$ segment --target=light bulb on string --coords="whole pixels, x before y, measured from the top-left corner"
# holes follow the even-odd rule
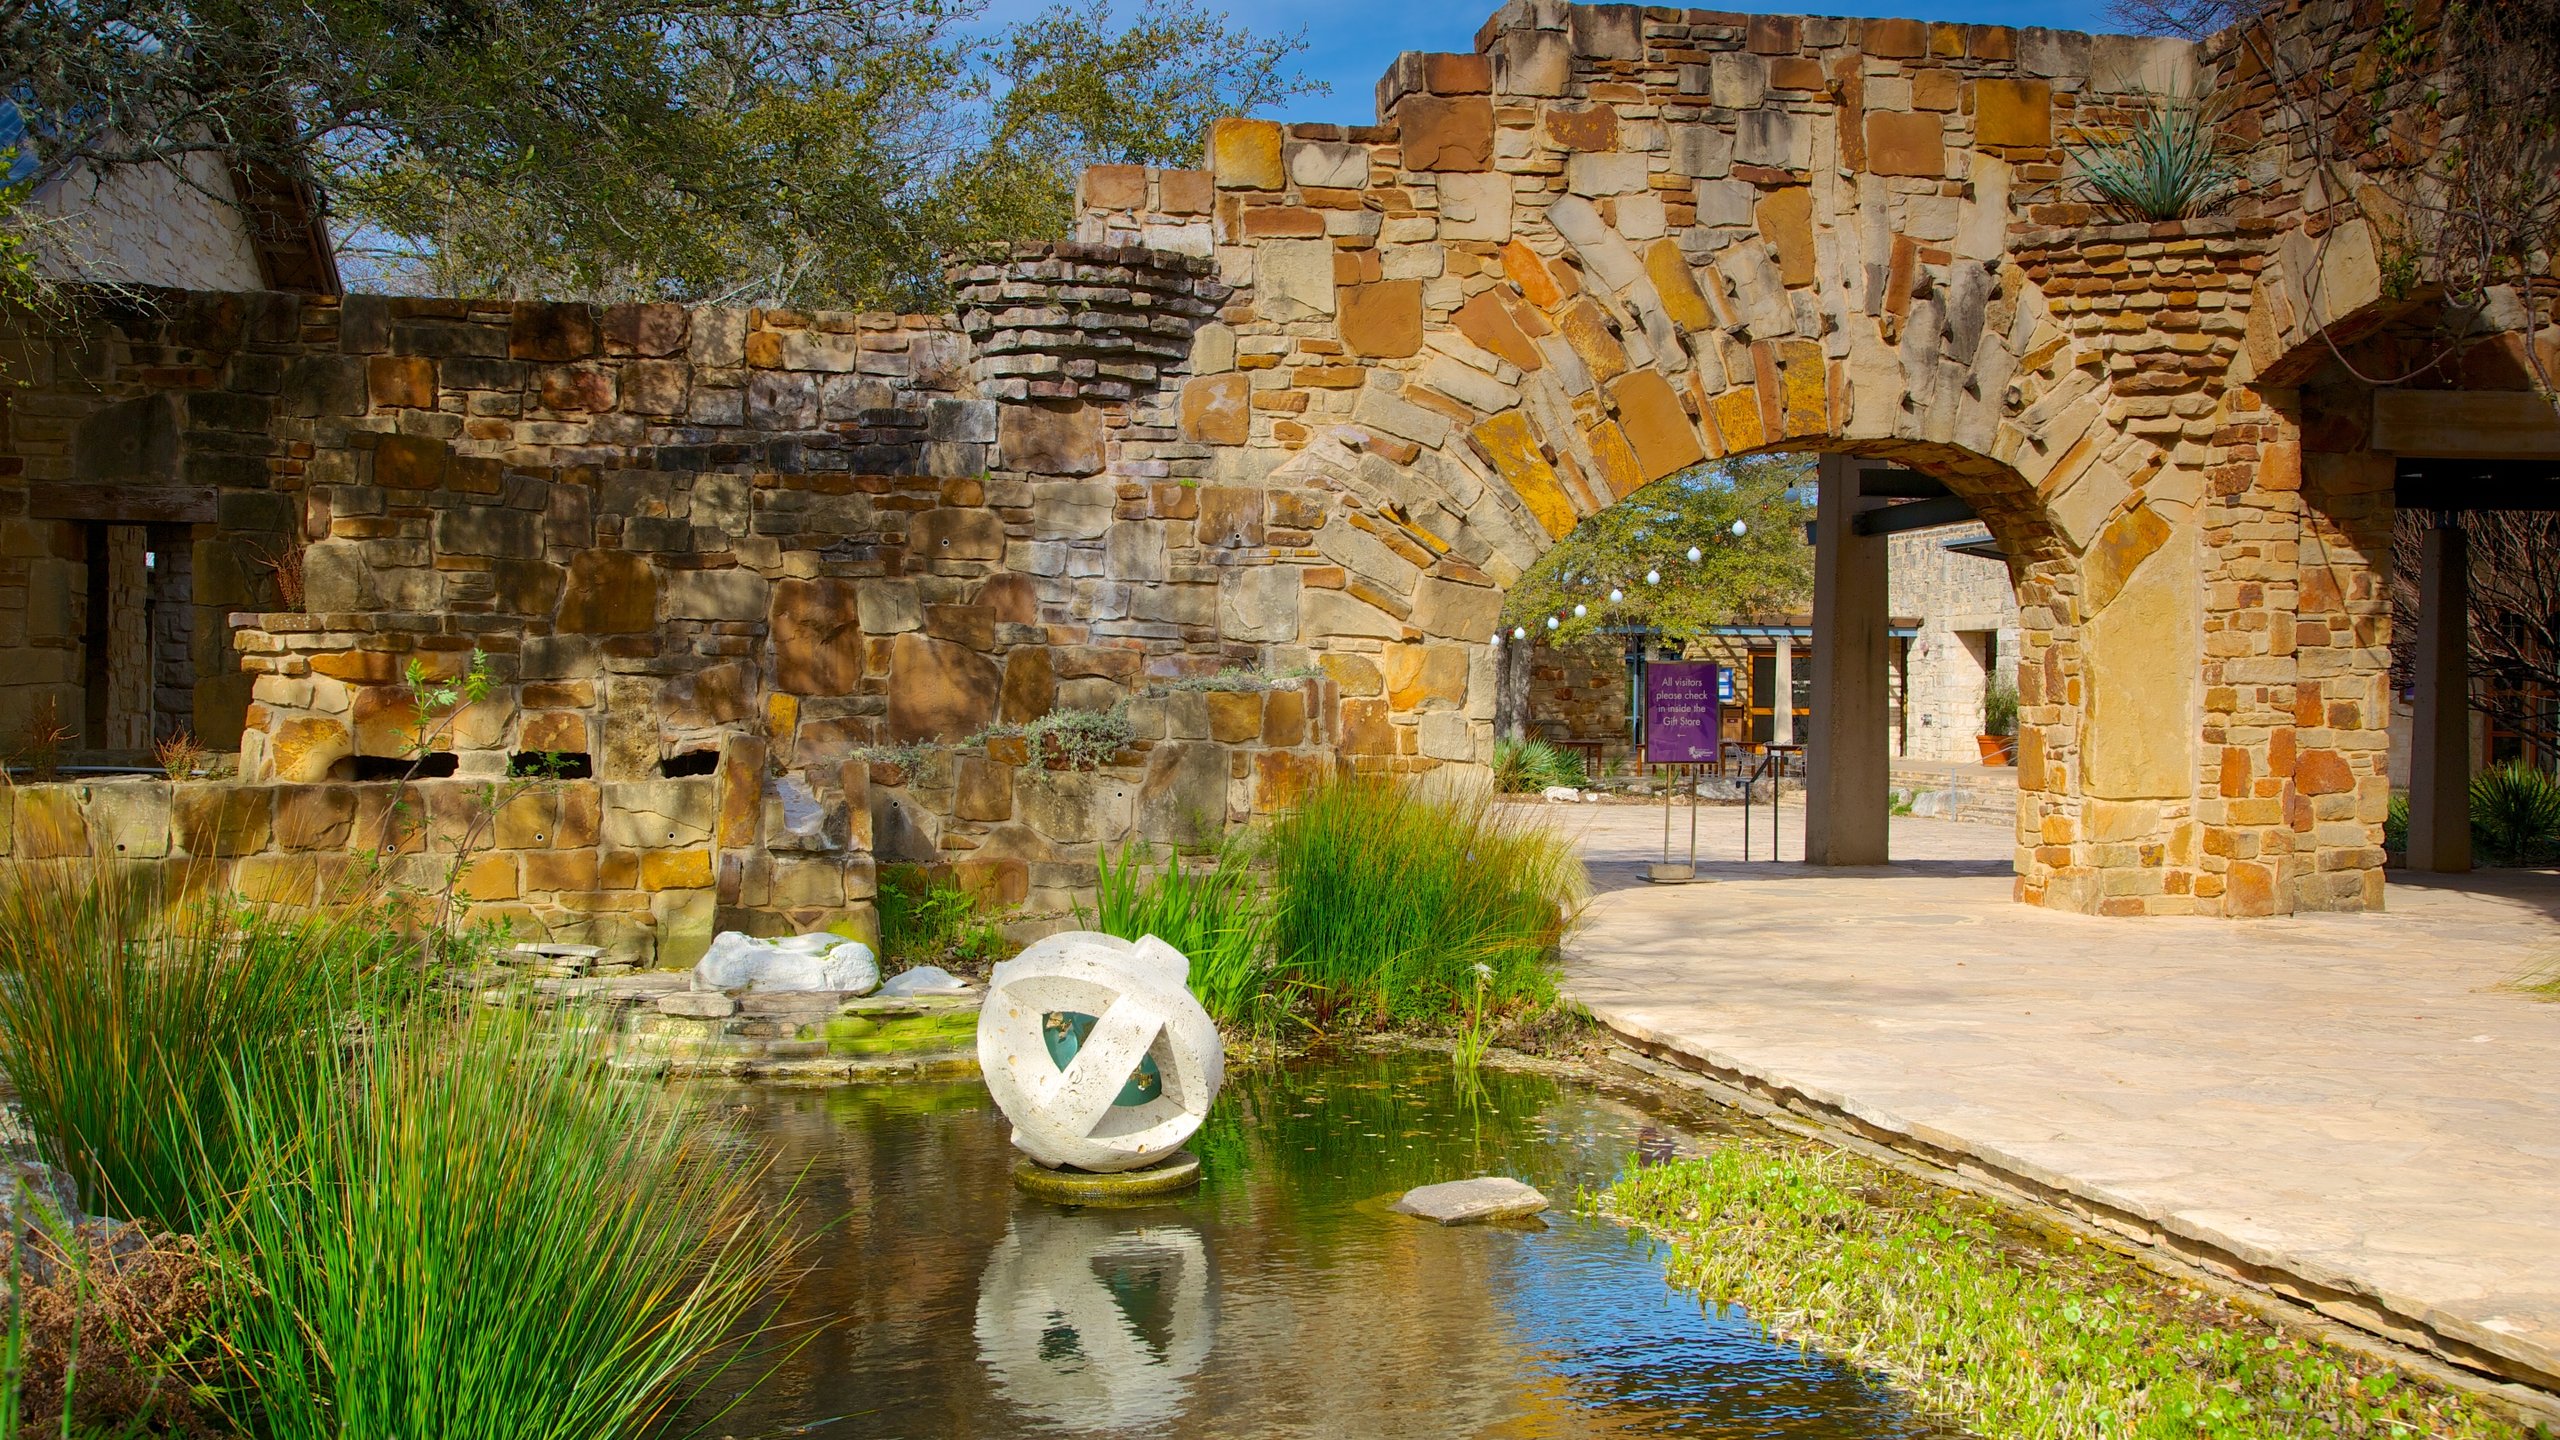
[[[1658,585],[1661,579],[1659,569],[1649,569],[1645,577],[1647,585]]]
[[[1583,618],[1587,616],[1588,612],[1587,606],[1578,602],[1573,608],[1573,614],[1575,618]]]
[[[1558,617],[1552,615],[1546,618],[1546,626],[1549,630],[1553,630],[1559,627],[1560,621]]]
[[[1498,649],[1502,647],[1505,637],[1500,631],[1496,631],[1491,637],[1490,643],[1492,647]]]
[[[1608,597],[1611,603],[1623,602],[1624,597],[1623,590],[1614,586],[1610,591]]]
[[[1687,550],[1687,559],[1693,564],[1699,562],[1702,558],[1703,553],[1701,548],[1694,545]]]
[[[1523,639],[1527,638],[1527,633],[1525,626],[1515,626],[1512,633],[1512,638],[1517,639]]]
[[[1738,538],[1747,534],[1749,528],[1746,521],[1737,518],[1730,528],[1730,533]]]

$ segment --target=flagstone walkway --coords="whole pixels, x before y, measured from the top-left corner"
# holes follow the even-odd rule
[[[2560,1389],[2560,1004],[2511,988],[2526,972],[2560,963],[2560,875],[2502,873],[2447,886],[2392,879],[2388,914],[2255,920],[2099,920],[2013,905],[2005,830],[1917,818],[1894,822],[1895,866],[1851,871],[1739,862],[1739,811],[1701,811],[1701,870],[1719,883],[1659,888],[1638,879],[1662,841],[1660,810],[1557,807],[1584,845],[1600,892],[1568,955],[1567,989],[1617,1032],[1729,1081],[1847,1121],[1870,1136],[1998,1179],[2314,1304],[2336,1317],[2547,1390]],[[1782,813],[1782,853],[1800,857],[1801,810]],[[1766,856],[1766,808],[1755,810],[1754,854]]]

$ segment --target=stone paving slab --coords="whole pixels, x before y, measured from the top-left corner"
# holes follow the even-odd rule
[[[1739,865],[1739,811],[1702,811],[1701,872],[1718,883],[1658,888],[1636,878],[1660,844],[1660,811],[1557,808],[1582,842],[1600,892],[1568,953],[1567,990],[1614,1029],[1730,1079],[1848,1116],[1874,1136],[1976,1167],[2317,1305],[2332,1316],[2547,1390],[2560,1388],[2560,1005],[2508,988],[2519,976],[2560,956],[2560,875],[2470,876],[2461,888],[2393,880],[2388,913],[2253,921],[2092,919],[2011,904],[2005,833],[1921,818],[1895,821],[1896,866],[1822,872],[1795,863]],[[1801,810],[1782,816],[1783,853],[1800,856]],[[1765,855],[1765,810],[1753,846]]]

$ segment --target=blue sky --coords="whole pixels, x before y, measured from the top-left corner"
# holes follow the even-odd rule
[[[1401,51],[1471,52],[1475,32],[1499,6],[1499,0],[1222,0],[1211,0],[1211,8],[1224,8],[1236,20],[1264,32],[1303,30],[1308,44],[1301,66],[1311,77],[1332,83],[1330,95],[1302,98],[1280,112],[1277,118],[1355,124],[1374,122],[1374,84]],[[1712,8],[1800,13],[1866,15],[2101,31],[2118,28],[2107,23],[2105,0],[1881,0],[1810,0],[1803,4],[1761,5],[1725,0]]]

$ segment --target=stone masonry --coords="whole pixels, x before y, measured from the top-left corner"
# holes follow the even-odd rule
[[[1471,55],[1405,55],[1381,83],[1375,126],[1222,122],[1202,171],[1103,166],[1085,176],[1077,239],[962,264],[950,317],[187,294],[79,336],[19,337],[0,448],[0,638],[37,657],[0,688],[0,722],[47,694],[77,699],[85,523],[189,517],[197,728],[272,787],[368,787],[399,746],[404,666],[449,673],[478,647],[502,684],[450,732],[458,778],[495,776],[520,754],[584,756],[605,814],[627,786],[700,786],[710,818],[677,887],[617,889],[616,934],[681,960],[698,915],[774,930],[863,913],[880,861],[931,861],[1037,914],[1062,915],[1102,844],[1201,838],[1273,807],[1331,763],[1396,774],[1481,763],[1491,748],[1501,590],[1585,515],[1700,460],[1761,449],[1884,458],[1938,477],[1970,501],[2007,558],[2022,705],[2017,896],[2087,913],[2252,915],[2380,905],[2391,464],[2366,422],[2381,401],[2331,362],[2332,341],[2379,344],[2425,297],[2385,298],[2371,227],[2282,135],[2281,97],[2242,51],[2034,30],[1519,1],[1488,20]],[[2102,225],[2070,190],[2065,144],[2162,94],[2222,87],[2265,147],[2258,183],[2229,216],[2170,225]],[[1119,708],[1133,737],[1101,770],[1058,770],[1000,729],[1057,710]],[[512,903],[556,933],[600,932],[576,883],[537,891],[519,857]],[[299,605],[258,557],[299,549]],[[597,881],[643,846],[599,831]],[[2515,391],[2513,374],[2464,372],[2447,383]]]

